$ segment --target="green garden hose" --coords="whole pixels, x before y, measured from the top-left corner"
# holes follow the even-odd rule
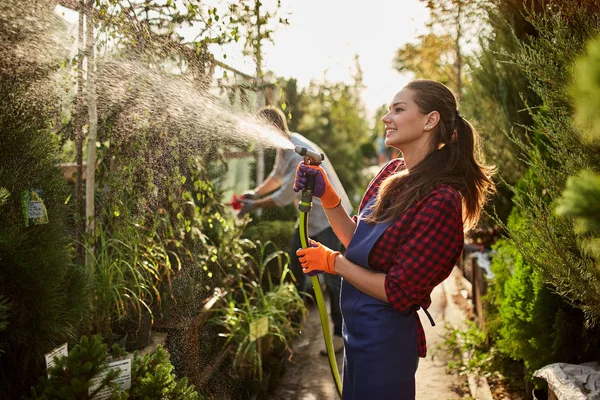
[[[341,382],[334,351],[332,339],[329,328],[329,323],[328,316],[321,289],[319,275],[311,276],[311,279],[319,312],[324,338],[327,353],[330,365],[331,372],[336,385],[336,390],[341,398],[342,389]],[[309,245],[309,241],[307,229],[308,212],[300,212],[299,228],[301,244],[302,248],[307,248]]]
[[[341,399],[342,391],[342,386],[336,359],[329,327],[329,319],[324,301],[319,278],[319,275],[313,275],[311,279],[319,312],[326,349],[332,375],[335,382],[338,394]],[[301,244],[302,248],[308,248],[310,243],[308,233],[308,217],[312,206],[312,202],[314,183],[314,176],[309,178],[305,188],[302,192],[302,197],[300,201],[299,231]],[[296,149],[297,152],[305,157],[305,162],[308,162],[307,157],[309,157],[305,148]],[[312,164],[320,164],[323,158],[322,154],[320,159],[316,159],[314,156],[309,159]]]

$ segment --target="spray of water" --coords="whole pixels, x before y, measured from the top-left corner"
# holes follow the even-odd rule
[[[118,129],[113,130],[124,139],[128,135],[133,135],[158,124],[166,127],[191,149],[201,149],[209,144],[218,142],[223,145],[240,145],[257,142],[264,146],[287,149],[293,148],[291,142],[279,131],[250,113],[227,104],[223,100],[211,95],[202,87],[180,75],[168,74],[134,60],[111,59],[103,61],[99,68],[97,81],[98,93],[98,102],[101,112],[108,113],[112,110],[122,110],[118,117]]]
[[[253,143],[259,143],[264,146],[287,149],[293,147],[289,140],[269,124],[259,120],[253,113],[231,105],[226,100],[210,94],[208,89],[185,74],[165,72],[166,68],[155,63],[138,61],[158,59],[151,54],[134,54],[129,50],[127,58],[112,57],[110,48],[107,57],[97,59],[98,70],[96,82],[98,113],[101,120],[110,117],[116,118],[116,123],[111,130],[111,141],[127,140],[128,136],[149,133],[163,132],[186,146],[192,151],[196,148],[201,153],[207,146],[217,143],[223,146],[234,145],[246,146]],[[73,47],[73,36],[68,37],[64,23],[53,11],[54,6],[37,0],[23,4],[15,0],[9,0],[0,4],[0,22],[4,22],[0,35],[0,68],[12,76],[21,75],[37,75],[47,81],[32,85],[29,89],[37,91],[41,84],[57,87],[73,80],[60,82],[56,74],[37,74],[41,70],[54,69],[60,61],[60,57],[67,57],[69,48]],[[64,87],[61,91],[74,93],[73,88]],[[75,72],[62,70],[63,76]]]

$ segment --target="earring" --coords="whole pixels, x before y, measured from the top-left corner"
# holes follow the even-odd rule
[[[430,128],[430,126],[425,126],[424,128],[425,130],[429,130]]]

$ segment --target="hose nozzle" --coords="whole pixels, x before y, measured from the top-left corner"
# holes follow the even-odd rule
[[[305,147],[299,146],[295,146],[295,152],[304,157],[304,163],[312,165],[319,165],[323,162],[325,157],[324,154],[320,154],[314,151],[308,149]]]

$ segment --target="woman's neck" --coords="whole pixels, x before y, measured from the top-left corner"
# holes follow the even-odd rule
[[[409,144],[398,149],[402,152],[407,170],[409,171],[422,161],[427,155],[433,151],[433,145],[428,138],[426,140],[422,140],[415,142]]]
[[[429,151],[413,151],[411,152],[402,152],[407,171],[409,171],[421,162],[429,153]]]

